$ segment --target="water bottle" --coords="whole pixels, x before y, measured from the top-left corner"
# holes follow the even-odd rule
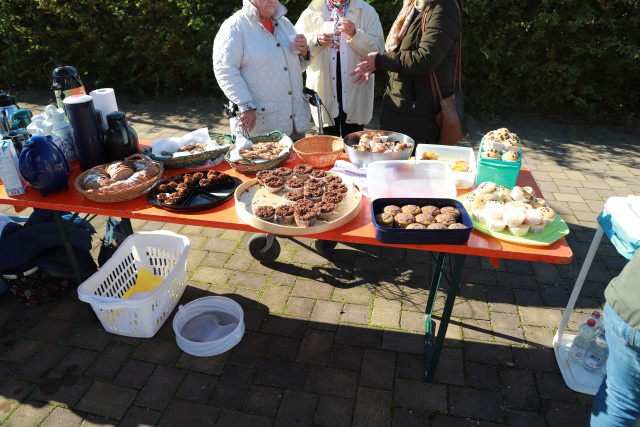
[[[570,356],[577,360],[583,360],[586,354],[590,349],[597,330],[596,327],[596,323],[594,319],[589,318],[586,322],[581,325],[579,329],[579,334],[575,337],[573,342],[569,351]]]
[[[591,372],[594,372],[602,367],[605,363],[608,356],[608,346],[605,335],[605,331],[603,328],[598,334],[593,344],[589,350],[586,354],[584,358],[584,368]]]
[[[602,329],[603,322],[603,318],[601,313],[599,311],[595,310],[596,311],[593,311],[589,318],[594,319],[596,322],[596,329],[598,330]]]

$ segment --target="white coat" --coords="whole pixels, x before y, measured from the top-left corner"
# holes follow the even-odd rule
[[[306,72],[307,76],[306,83],[307,87],[316,91],[329,111],[337,111],[338,94],[334,94],[334,86],[330,72],[331,61],[329,56],[332,49],[328,46],[321,46],[317,44],[317,35],[326,19],[326,6],[324,0],[312,0],[309,6],[302,13],[295,26],[296,30],[306,36],[310,47],[311,59]],[[353,22],[357,26],[357,31],[353,38],[347,38],[348,56],[348,72],[354,71],[361,56],[365,56],[371,52],[382,52],[384,48],[384,39],[383,32],[379,17],[374,8],[362,0],[351,0],[345,17]],[[347,79],[347,122],[365,125],[369,123],[372,117],[374,96],[374,76],[368,82],[360,84],[354,84],[354,77],[350,76]],[[323,108],[323,125],[331,126],[332,118],[328,117],[327,113]],[[314,106],[311,110],[314,121],[318,126],[317,111]]]
[[[225,20],[215,38],[213,46],[213,67],[215,76],[220,87],[228,99],[238,105],[253,104],[256,109],[256,126],[251,132],[251,136],[267,133],[278,130],[290,135],[294,133],[303,133],[310,127],[310,113],[307,99],[303,92],[302,72],[307,63],[297,54],[292,53],[288,36],[296,34],[295,28],[285,16],[287,9],[280,3],[273,17],[275,34],[271,34],[260,22],[258,9],[247,0],[243,0],[243,8]],[[237,130],[232,119],[232,133],[239,134]]]

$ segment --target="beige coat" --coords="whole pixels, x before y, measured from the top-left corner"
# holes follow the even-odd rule
[[[330,47],[317,45],[317,35],[325,19],[326,8],[324,0],[312,0],[309,6],[304,10],[295,26],[297,32],[304,34],[308,41],[311,53],[311,60],[307,69],[306,87],[317,91],[328,111],[332,111],[337,100],[334,96],[330,68]],[[360,57],[372,52],[382,52],[384,48],[384,39],[382,27],[377,13],[371,6],[362,0],[351,0],[345,16],[356,24],[357,32],[353,38],[347,40],[348,51],[348,70],[353,71],[359,61]],[[372,117],[374,94],[374,77],[367,83],[357,85],[353,83],[354,77],[348,77],[347,88],[348,101],[346,113],[348,123],[368,124]],[[331,121],[323,108],[323,123],[326,127],[331,125]],[[318,125],[317,108],[312,106],[311,111],[315,124]]]

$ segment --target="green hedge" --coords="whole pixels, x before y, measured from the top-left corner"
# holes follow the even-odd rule
[[[470,113],[483,117],[499,115],[507,111],[534,111],[588,118],[611,116],[637,118],[640,107],[640,9],[636,0],[541,0],[537,2],[497,0],[467,0],[464,9],[463,81]],[[50,58],[78,68],[87,89],[110,87],[140,96],[189,96],[197,94],[221,95],[211,68],[212,41],[221,23],[240,6],[241,1],[165,0],[4,0],[0,12],[0,46],[3,54],[0,63],[0,90],[9,91],[24,88],[42,88],[51,85],[42,67]],[[401,0],[369,0],[379,13],[386,33],[400,8]],[[309,0],[283,0],[294,23]]]

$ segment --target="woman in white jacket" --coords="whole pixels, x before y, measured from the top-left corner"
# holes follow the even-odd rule
[[[213,48],[213,68],[218,84],[228,99],[238,106],[240,114],[231,120],[231,132],[239,135],[244,134],[257,135],[279,130],[295,139],[303,136],[310,124],[310,111],[303,90],[302,72],[308,63],[309,51],[305,37],[301,34],[296,35],[296,30],[292,24],[285,16],[287,9],[276,0],[243,0],[243,7],[224,22],[215,38]]]
[[[361,56],[366,56],[371,50],[379,52],[384,51],[384,40],[382,27],[377,13],[374,8],[363,0],[312,0],[309,6],[304,10],[295,26],[297,30],[305,35],[310,46],[311,60],[307,69],[306,86],[318,93],[329,113],[323,110],[324,133],[339,136],[362,130],[372,117],[374,94],[374,82],[372,78],[364,85],[356,85],[349,75],[359,62]],[[325,21],[333,21],[334,31],[328,32],[322,28]],[[314,107],[311,111],[314,121],[318,125],[317,111]]]

